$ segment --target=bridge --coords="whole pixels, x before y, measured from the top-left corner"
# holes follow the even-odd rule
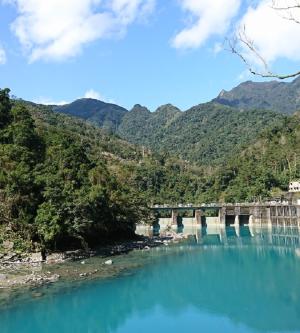
[[[187,225],[197,225],[201,227],[212,225],[217,226],[224,227],[232,225],[238,226],[243,225],[256,225],[264,227],[283,226],[300,227],[300,205],[285,201],[281,202],[269,201],[271,202],[239,203],[232,204],[228,203],[216,203],[193,205],[194,204],[178,205],[154,205],[151,209],[156,212],[157,222],[160,226],[175,226],[179,227]],[[190,217],[185,217],[186,213],[189,213]]]

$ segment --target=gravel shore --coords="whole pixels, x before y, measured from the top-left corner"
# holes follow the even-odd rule
[[[100,247],[100,248],[87,251],[79,250],[51,253],[47,254],[46,261],[43,261],[40,253],[28,253],[18,254],[10,251],[5,253],[0,253],[0,289],[7,289],[25,286],[33,287],[56,282],[63,278],[69,277],[75,280],[94,277],[95,278],[100,277],[107,274],[107,266],[113,265],[114,257],[120,255],[128,253],[134,250],[143,251],[147,251],[154,247],[163,246],[167,246],[180,241],[188,237],[171,231],[167,231],[158,237],[142,237],[138,240],[123,242],[119,244]],[[86,260],[93,257],[97,257],[102,264],[100,268],[91,267],[86,264]],[[82,264],[76,266],[76,269],[68,269],[68,263],[75,262]]]

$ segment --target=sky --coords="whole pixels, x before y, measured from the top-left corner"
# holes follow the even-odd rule
[[[250,80],[256,81],[260,79],[250,74],[245,65],[239,58],[228,51],[226,40],[233,40],[238,33],[245,32],[247,37],[263,57],[274,72],[289,73],[300,69],[300,24],[294,21],[300,19],[300,9],[282,10],[272,8],[272,0],[50,0],[0,0],[0,88],[9,87],[13,95],[23,99],[48,104],[64,104],[83,97],[95,98],[121,105],[129,109],[135,104],[141,104],[153,111],[160,105],[171,103],[184,110],[194,105],[208,101],[217,96],[222,89],[229,90],[243,81]],[[263,71],[263,65],[256,56],[241,44],[237,42],[236,46],[247,61],[258,70]],[[274,0],[277,8],[298,5],[297,0]]]

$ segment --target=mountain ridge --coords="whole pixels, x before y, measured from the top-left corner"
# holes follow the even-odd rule
[[[82,98],[74,101],[68,104],[60,106],[52,106],[53,111],[62,113],[78,117],[93,123],[99,126],[111,131],[115,131],[120,124],[124,115],[128,112],[128,110],[116,104],[109,103],[95,99],[89,98]]]
[[[82,118],[114,133],[132,144],[144,146],[161,153],[170,152],[182,159],[206,165],[218,164],[227,159],[229,155],[238,150],[240,146],[250,144],[260,132],[274,125],[277,121],[281,121],[284,115],[294,113],[300,106],[300,77],[291,82],[280,82],[276,81],[260,82],[246,81],[229,91],[222,90],[218,97],[209,102],[200,104],[183,111],[171,104],[162,105],[152,112],[146,107],[136,103],[130,111],[117,105],[91,99],[80,99],[63,106],[52,106],[53,110]]]
[[[290,82],[270,81],[259,82],[249,81],[243,82],[229,91],[223,89],[216,98],[211,101],[224,105],[240,108],[251,109],[255,108],[272,110],[278,112],[286,114],[292,114],[300,109],[300,78],[297,78]]]

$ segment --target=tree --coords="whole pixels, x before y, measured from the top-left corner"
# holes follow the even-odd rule
[[[267,60],[263,57],[255,43],[255,40],[251,39],[247,32],[247,26],[243,25],[238,31],[236,35],[232,38],[228,38],[227,43],[231,52],[240,58],[242,62],[246,65],[251,74],[262,77],[267,78],[276,78],[282,80],[295,77],[300,76],[300,70],[290,73],[276,73],[271,70]],[[282,19],[292,21],[296,24],[300,24],[300,19],[298,19],[300,11],[300,0],[271,0],[270,7],[280,15]],[[249,51],[249,53],[253,56],[260,65],[262,70],[257,69],[252,66],[250,62],[247,58],[243,53],[243,48]]]
[[[10,90],[6,88],[7,89],[0,89],[0,130],[1,130],[10,123],[12,119],[11,112],[11,104],[10,100],[9,95]]]

